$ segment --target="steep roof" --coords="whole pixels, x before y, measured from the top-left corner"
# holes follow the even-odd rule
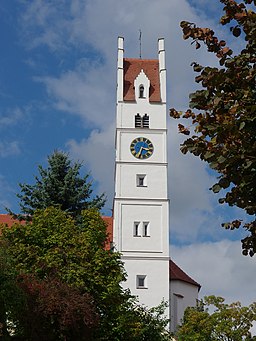
[[[144,59],[124,58],[124,101],[135,101],[134,81],[141,71],[142,69],[150,81],[149,98],[149,102],[161,102],[160,89],[159,68],[159,64],[158,60],[154,59]]]
[[[169,266],[170,280],[179,280],[193,285],[198,287],[198,292],[202,286],[199,284],[195,281],[189,276],[180,268],[171,260],[170,259]]]

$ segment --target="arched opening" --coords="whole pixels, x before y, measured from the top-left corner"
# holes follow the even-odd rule
[[[145,97],[144,92],[144,86],[142,85],[140,85],[139,90],[139,98],[144,98]]]

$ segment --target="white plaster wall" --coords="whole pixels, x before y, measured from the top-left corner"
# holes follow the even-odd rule
[[[139,250],[141,254],[143,251],[154,252],[163,252],[162,239],[162,204],[147,205],[149,204],[142,205],[140,202],[139,204],[126,205],[122,204],[122,235],[121,239],[122,245],[122,252],[126,252]],[[143,237],[142,232],[140,237],[134,237],[134,222],[139,221],[141,226],[145,222],[149,222],[149,237]]]
[[[153,103],[147,102],[146,99],[138,99],[138,102],[125,102],[118,103],[117,114],[117,128],[134,128],[134,118],[137,113],[141,115],[148,114],[150,122],[150,129],[166,129],[166,104]]]
[[[198,298],[198,287],[189,283],[178,280],[171,280],[170,285],[170,309],[171,327],[171,331],[175,331],[177,327],[177,324],[180,324],[183,317],[184,312],[187,307],[191,307],[195,306]],[[176,295],[183,296],[183,298],[176,297],[178,296]]]
[[[161,95],[164,102],[160,103],[150,103],[148,99],[138,98],[133,102],[123,102],[123,84],[118,84],[117,91],[116,137],[115,197],[114,204],[114,242],[116,250],[121,252],[128,278],[123,284],[123,288],[129,288],[134,295],[138,295],[141,303],[151,307],[158,305],[163,299],[169,302],[169,202],[167,198],[167,178],[166,105],[165,101],[166,83],[164,67],[164,46],[162,40],[159,46],[161,70]],[[148,159],[140,160],[135,158],[130,151],[130,144],[136,137],[144,137],[150,139],[154,146],[154,152]],[[150,237],[133,237],[135,221],[145,221],[150,223]],[[123,39],[119,37],[118,64],[118,83],[123,82]],[[144,114],[149,115],[149,128],[135,128],[135,116],[138,112],[143,118]],[[136,174],[143,174],[147,174],[147,188],[136,187]],[[136,288],[136,275],[147,275],[147,288],[141,289]],[[166,311],[166,315],[169,316],[169,307]]]
[[[116,198],[114,209],[116,219],[114,219],[114,241],[116,249],[121,252],[125,257],[128,256],[132,257],[139,255],[149,258],[153,256],[157,258],[165,257],[169,259],[169,204],[168,200],[156,202],[157,201],[139,200],[117,200]],[[133,234],[134,221],[149,222],[150,224],[149,228],[151,235],[150,237],[134,237]]]
[[[134,295],[139,296],[140,303],[142,303],[149,307],[155,306],[161,303],[162,300],[169,301],[169,258],[159,260],[155,259],[141,259],[137,257],[132,258],[125,259],[125,269],[129,275],[127,281],[122,283],[124,288],[129,288]],[[136,275],[146,275],[147,289],[136,289]],[[169,314],[168,309],[166,311],[166,317]]]
[[[147,198],[156,199],[163,199],[167,198],[167,165],[158,164],[153,167],[150,167],[145,163],[138,165],[138,163],[134,164],[126,163],[122,163],[117,165],[116,172],[116,179],[125,179],[125,181],[117,181],[116,184],[116,197],[131,198],[138,198],[143,199]],[[137,187],[137,175],[146,175],[146,186],[142,187]]]

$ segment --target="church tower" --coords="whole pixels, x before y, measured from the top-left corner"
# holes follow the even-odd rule
[[[121,253],[124,264],[128,277],[123,286],[130,289],[133,294],[138,296],[141,303],[149,307],[158,305],[162,300],[169,301],[169,203],[167,191],[167,138],[166,115],[166,77],[164,39],[158,39],[158,59],[138,59],[124,58],[124,39],[119,36],[118,41],[117,101],[116,122],[116,150],[115,173],[114,222],[113,240],[115,249]]]

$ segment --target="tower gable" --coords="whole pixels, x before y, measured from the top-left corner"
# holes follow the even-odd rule
[[[124,58],[124,86],[123,101],[135,101],[139,96],[139,87],[142,83],[137,82],[138,79],[142,81],[143,73],[144,75],[144,83],[147,78],[149,83],[148,88],[148,96],[149,102],[161,102],[160,88],[159,67],[159,60],[146,60],[140,59]],[[138,86],[137,93],[136,92],[136,85]],[[145,87],[147,84],[145,83]],[[143,89],[146,90],[146,88]]]
[[[141,100],[149,100],[149,95],[150,81],[142,69],[138,76],[135,78],[134,83],[135,97],[136,101]]]

